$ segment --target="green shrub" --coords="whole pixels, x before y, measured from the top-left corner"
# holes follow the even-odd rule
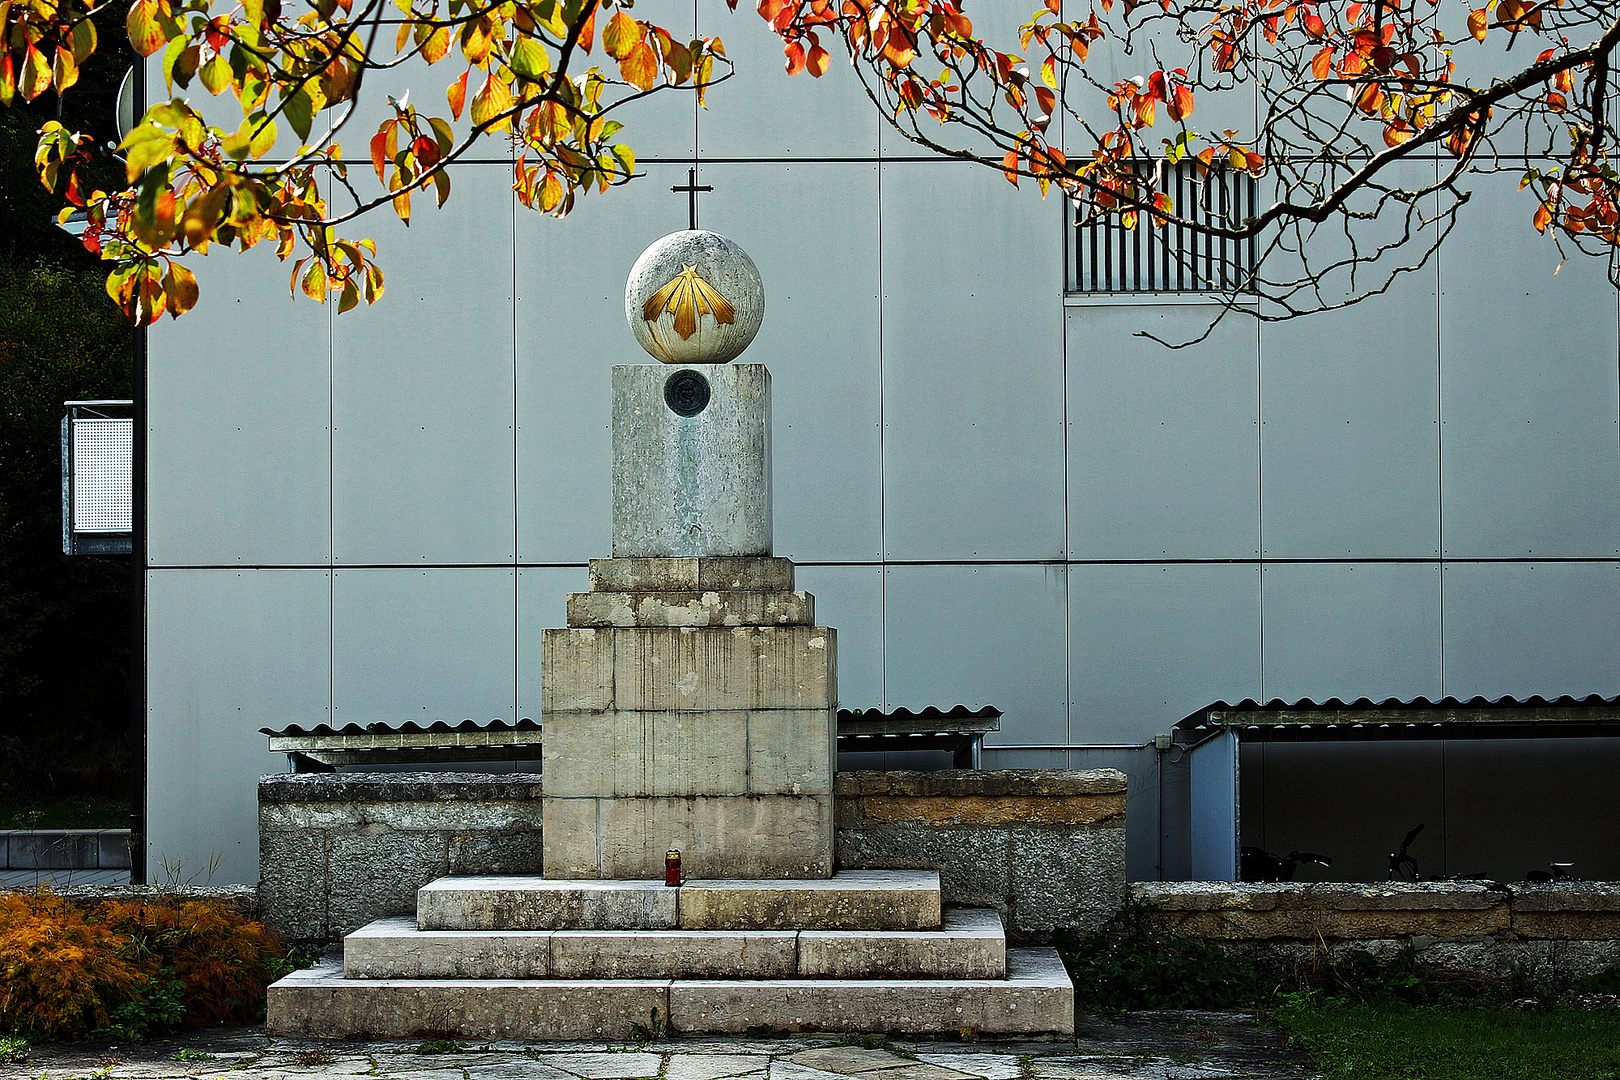
[[[1147,908],[1133,902],[1108,925],[1080,939],[1060,938],[1057,945],[1076,988],[1077,1004],[1098,1011],[1174,1008],[1179,1009],[1224,1008],[1256,1002],[1270,988],[1252,961],[1229,954],[1216,945],[1179,938],[1155,929],[1147,922]]]

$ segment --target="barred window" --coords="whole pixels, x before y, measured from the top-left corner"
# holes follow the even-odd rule
[[[1109,215],[1072,226],[1069,291],[1083,293],[1190,292],[1250,292],[1256,256],[1256,241],[1213,237],[1182,225],[1158,226],[1142,214],[1135,229],[1124,229],[1117,216]],[[1257,214],[1255,178],[1236,169],[1217,169],[1201,180],[1190,161],[1165,167],[1159,190],[1169,195],[1177,214],[1198,222],[1236,227]]]

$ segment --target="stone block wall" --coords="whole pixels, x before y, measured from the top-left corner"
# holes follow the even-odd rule
[[[1407,948],[1436,972],[1464,977],[1503,979],[1528,972],[1555,981],[1574,980],[1620,963],[1620,884],[1580,882],[1500,885],[1492,882],[1436,882],[1367,884],[1172,882],[1139,883],[1130,887],[1151,925],[1178,936],[1211,941],[1257,960],[1281,974],[1336,961],[1362,949],[1384,960]]]
[[[840,869],[938,869],[947,902],[998,908],[1010,937],[1019,942],[1044,941],[1059,928],[1087,930],[1107,922],[1118,911],[1126,892],[1124,859],[1126,795],[1125,775],[1115,770],[956,770],[937,772],[840,772],[835,783],[837,862]]]
[[[998,908],[1016,941],[1040,940],[1059,927],[1089,928],[1107,920],[1124,900],[1125,778],[1115,771],[965,771],[944,773],[841,773],[836,780],[840,819],[836,842],[841,869],[940,869],[946,902]],[[532,775],[334,774],[265,776],[260,782],[260,896],[266,924],[293,943],[331,943],[377,917],[414,912],[416,889],[443,874],[541,874],[541,778]]]
[[[541,783],[536,774],[373,773],[274,775],[259,781],[260,899],[266,925],[292,943],[330,943],[380,916],[415,913],[416,889],[445,874],[541,873]]]

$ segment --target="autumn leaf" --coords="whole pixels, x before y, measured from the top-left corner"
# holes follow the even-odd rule
[[[496,121],[512,104],[510,91],[505,82],[492,71],[474,98],[471,109],[471,118],[475,125],[489,125],[488,130],[497,131],[510,130],[509,118],[503,117]]]
[[[131,5],[126,18],[126,28],[131,45],[140,56],[149,56],[168,44],[168,36],[162,23],[162,12],[158,0],[136,0]]]
[[[813,77],[818,78],[825,74],[830,65],[830,55],[826,49],[818,44],[812,46],[808,53],[806,60],[806,68]]]
[[[1468,15],[1467,24],[1471,35],[1478,41],[1483,42],[1486,37],[1488,16],[1486,10],[1482,8],[1473,11]]]
[[[178,262],[171,260],[163,280],[163,290],[166,300],[166,309],[172,318],[177,318],[194,307],[199,299],[199,289],[195,276],[191,270]]]
[[[1192,92],[1185,84],[1177,84],[1167,105],[1167,113],[1173,121],[1182,122],[1194,112],[1194,97]]]
[[[454,118],[459,120],[465,104],[466,93],[470,68],[447,87],[447,99]]]
[[[1334,47],[1328,46],[1320,50],[1313,58],[1311,64],[1311,71],[1314,78],[1319,81],[1324,81],[1331,75],[1334,56]]]
[[[628,57],[635,45],[644,39],[645,32],[638,22],[620,9],[609,21],[602,35],[603,48],[609,56],[616,60],[622,61]]]
[[[656,56],[648,42],[644,39],[636,42],[620,65],[620,73],[627,82],[643,91],[649,91],[656,85],[658,68]]]

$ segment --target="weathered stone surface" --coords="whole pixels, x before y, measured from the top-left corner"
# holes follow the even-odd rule
[[[862,771],[839,773],[837,794],[841,798],[861,798],[867,796],[978,798],[995,798],[1029,796],[1052,797],[1123,794],[1126,786],[1126,776],[1117,770],[948,770],[931,772],[909,771]]]
[[[1008,980],[765,980],[749,982],[677,981],[670,985],[670,1020],[678,1029],[737,1033],[762,1024],[792,1030],[861,1031],[894,1031],[912,1033],[960,1032],[965,1029],[1008,1035],[1071,1036],[1074,1029],[1073,988],[1054,950],[1013,950]]]
[[[448,871],[445,836],[436,832],[398,832],[380,829],[372,832],[335,833],[328,836],[328,860],[332,873],[328,898],[327,931],[332,938],[341,936],[381,916],[409,914],[414,909],[417,889]]]
[[[747,711],[747,793],[755,795],[831,795],[836,758],[836,713],[831,707],[801,709],[753,710]]]
[[[613,710],[601,712],[561,712],[546,715],[543,760],[549,782],[547,794],[552,797],[736,795],[749,791],[748,714],[740,710],[694,712]]]
[[[730,710],[831,708],[836,702],[836,631],[823,627],[645,628],[570,632],[613,636],[612,704],[579,707],[645,710]]]
[[[660,931],[558,931],[551,937],[553,975],[565,978],[789,978],[795,974],[796,934],[792,931],[664,930]]]
[[[690,557],[686,558],[623,558],[590,560],[590,589],[594,592],[769,591],[792,591],[794,587],[794,564],[786,558]]]
[[[591,628],[552,628],[541,631],[542,673],[542,715],[547,718],[556,712],[605,710],[614,707],[614,631]]]
[[[1022,934],[1037,934],[1058,929],[1089,930],[1107,923],[1119,909],[1126,897],[1125,862],[1125,833],[1122,819],[1110,819],[1107,827],[1083,829],[1019,828],[1009,829],[1009,865],[1015,869],[1008,882],[1015,928]]]
[[[265,925],[284,940],[291,942],[327,942],[341,936],[330,929],[327,906],[331,877],[327,859],[325,833],[315,831],[265,830],[261,824],[260,843],[261,877],[257,893],[263,908]]]
[[[633,1037],[636,1023],[646,1025],[654,1008],[660,1016],[668,1016],[668,980],[624,980],[605,982],[570,980],[344,980],[334,964],[295,972],[271,986],[267,993],[266,1031],[275,1036],[368,1037],[393,1038],[453,1035],[478,1038],[621,1039]]]
[[[438,773],[340,773],[272,774],[259,778],[259,804],[284,803],[446,802],[519,801],[538,798],[541,788],[541,777],[534,774]]]
[[[1610,882],[1562,882],[1551,884],[1514,884],[1512,903],[1516,912],[1608,912],[1620,911],[1620,886]]]
[[[343,974],[350,979],[433,979],[456,978],[489,979],[523,979],[544,978],[551,974],[549,930],[492,930],[418,931],[414,917],[405,916],[375,921],[344,937]]]
[[[533,826],[498,834],[452,834],[447,841],[447,873],[460,875],[489,874],[516,874],[539,875],[543,872],[542,834],[538,810],[535,806]]]
[[[851,929],[937,930],[942,925],[938,875],[929,871],[849,871],[830,879],[801,881],[763,880],[691,881],[680,889],[680,926],[687,929]]]
[[[861,801],[864,820],[868,822],[920,821],[935,825],[1023,825],[1028,823],[1090,825],[1124,820],[1125,802],[1123,793],[1100,795],[1024,796],[913,796],[865,795]]]
[[[677,889],[666,888],[661,881],[555,880],[532,877],[467,876],[441,878],[419,889],[416,896],[417,925],[424,930],[524,929],[656,929],[678,927]]]
[[[599,878],[600,859],[598,847],[598,800],[591,798],[566,799],[552,798],[542,800],[543,814],[542,843],[544,876],[557,879]]]
[[[814,625],[814,598],[808,592],[722,591],[687,591],[679,592],[593,592],[568,594],[567,619],[569,627],[673,627]]]
[[[726,796],[722,797],[597,799],[597,876],[617,878],[662,878],[666,852],[672,848],[682,851],[683,872],[690,878],[745,877],[770,878],[827,878],[832,872],[833,832],[831,798],[825,795]]]
[[[705,367],[694,376],[707,381],[708,401],[696,415],[680,416],[666,402],[666,383],[685,374],[655,365],[615,365],[613,369],[612,438],[612,548],[614,557],[770,556],[772,552],[772,501],[770,435],[770,375],[764,364]]]
[[[1318,938],[1371,939],[1430,934],[1441,937],[1499,934],[1510,929],[1510,913],[1505,894],[1471,883],[1391,883],[1375,886],[1322,883],[1239,884],[1207,883],[1140,883],[1131,887],[1133,893],[1158,912],[1150,917],[1160,927],[1183,936],[1218,939],[1285,938],[1312,940]]]
[[[974,907],[997,907],[1006,918],[1011,912],[1010,866],[1008,859],[1009,842],[1006,829],[940,829],[912,821],[869,828],[839,828],[837,834],[837,863],[841,870],[872,869],[931,869],[939,872],[943,897],[947,902]]]
[[[936,931],[806,930],[799,934],[798,975],[802,977],[865,978],[934,978],[997,979],[1006,977],[1006,942],[999,915],[992,909],[945,908],[941,928]]]
[[[1539,910],[1521,911],[1515,907],[1511,920],[1512,929],[1518,936],[1531,939],[1582,940],[1607,940],[1620,938],[1620,911],[1607,910],[1595,911],[1559,911]]]

